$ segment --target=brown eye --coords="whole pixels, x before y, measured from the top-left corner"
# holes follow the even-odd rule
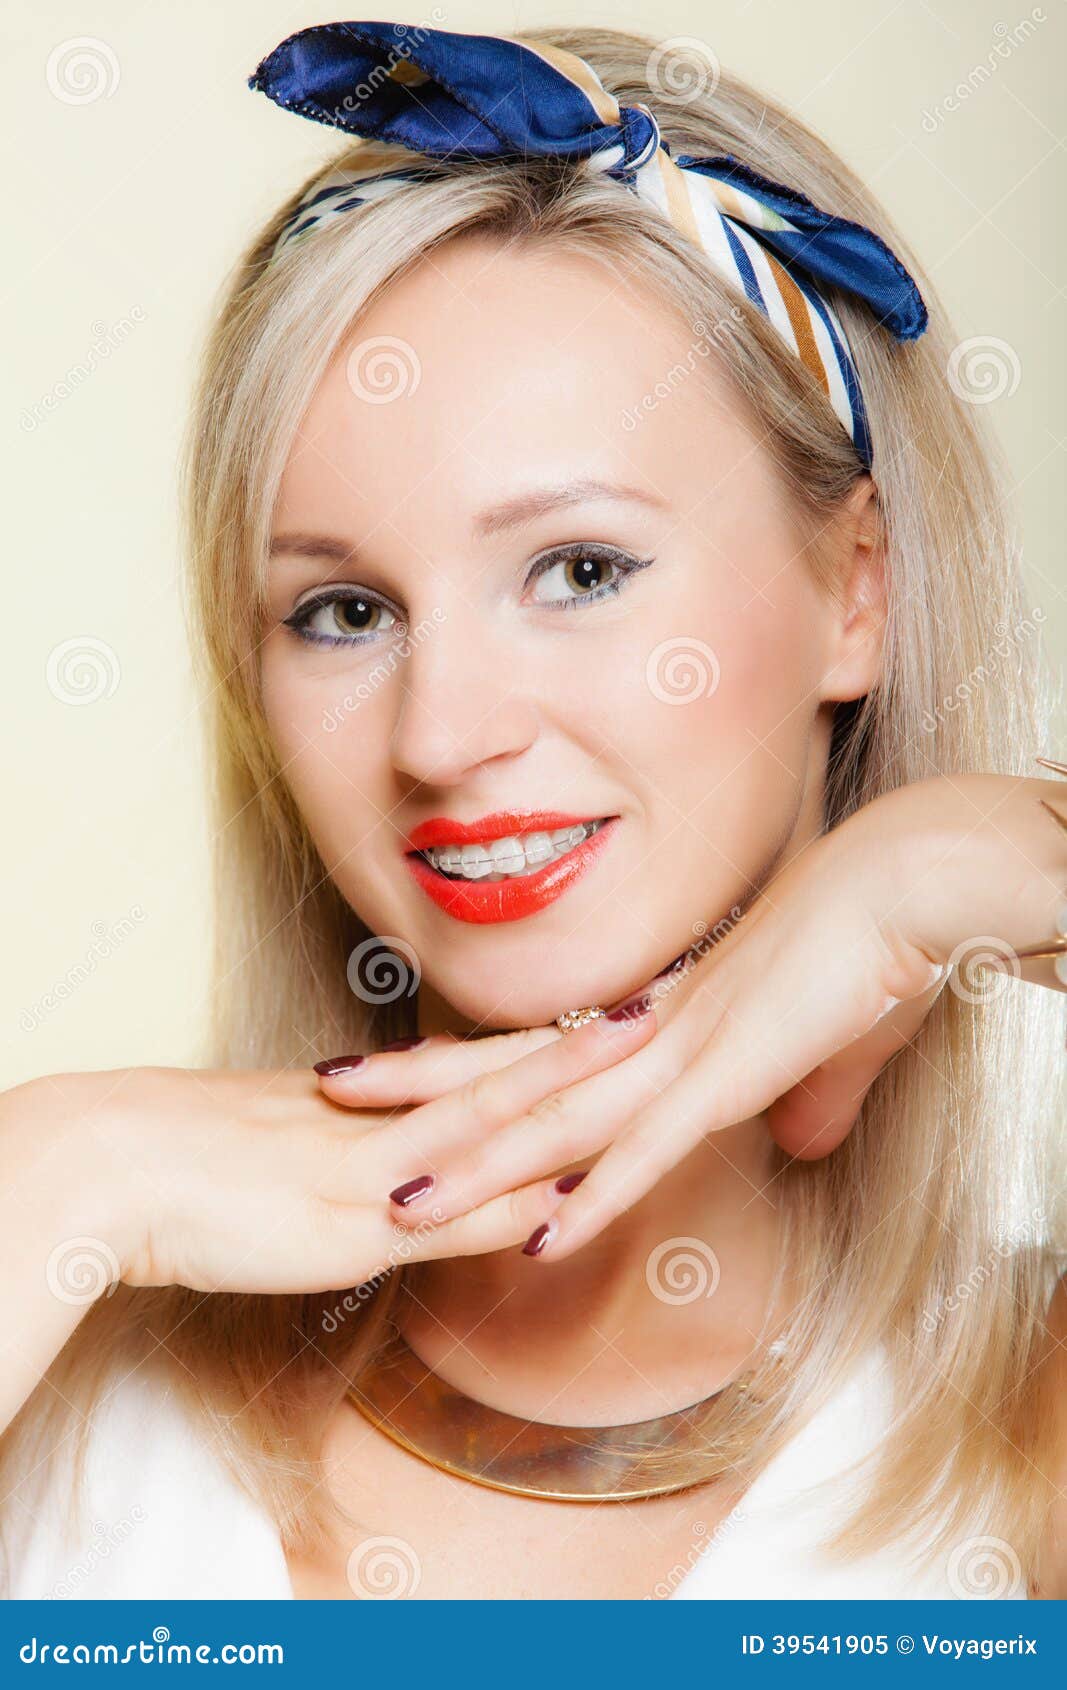
[[[614,547],[599,543],[589,542],[557,550],[556,554],[543,557],[534,564],[534,578],[527,602],[564,609],[570,609],[600,600],[619,591],[630,576],[652,564],[654,558],[639,559]]]
[[[578,593],[588,592],[603,584],[608,577],[608,566],[601,560],[583,555],[566,561],[563,571],[564,583]]]
[[[307,642],[334,646],[351,645],[356,646],[389,631],[400,633],[402,625],[393,609],[375,599],[352,588],[324,590],[302,602],[284,622]]]
[[[338,630],[342,633],[359,633],[372,631],[377,628],[382,609],[380,605],[359,597],[336,600],[331,608]]]

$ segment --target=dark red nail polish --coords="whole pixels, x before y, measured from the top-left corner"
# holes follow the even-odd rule
[[[651,1011],[653,1007],[653,1001],[651,996],[647,991],[636,996],[625,1000],[617,1006],[607,1012],[606,1018],[614,1022],[619,1022],[639,1017]]]
[[[555,1190],[561,1194],[568,1194],[574,1190],[587,1175],[588,1170],[580,1170],[561,1176],[555,1183]]]
[[[684,962],[688,955],[688,950],[682,952],[657,973],[654,978],[658,979],[662,978],[677,968]]]
[[[352,1054],[330,1059],[325,1059],[314,1064],[314,1071],[320,1075],[330,1077],[351,1071],[361,1065],[365,1060],[365,1056],[361,1054]]]
[[[389,1193],[390,1200],[399,1206],[405,1207],[432,1188],[435,1182],[433,1175],[425,1174],[404,1183]]]
[[[523,1253],[532,1256],[538,1256],[557,1229],[557,1224],[553,1218],[548,1221],[540,1224],[530,1235],[523,1247]]]
[[[381,1047],[381,1053],[387,1053],[403,1051],[413,1049],[426,1042],[426,1036],[410,1038],[402,1038],[389,1042]]]

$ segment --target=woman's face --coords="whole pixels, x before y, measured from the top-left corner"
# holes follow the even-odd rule
[[[275,511],[269,623],[261,655],[265,708],[283,771],[332,879],[369,929],[415,953],[422,980],[470,1025],[506,1027],[545,1023],[567,1006],[610,1001],[645,982],[746,897],[801,829],[818,831],[817,797],[832,696],[835,613],[812,581],[772,466],[714,371],[707,335],[668,314],[636,283],[593,261],[536,249],[508,252],[482,238],[453,241],[385,291],[319,385],[296,438]]]

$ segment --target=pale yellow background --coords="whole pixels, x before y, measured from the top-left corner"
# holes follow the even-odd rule
[[[4,681],[8,747],[1,1083],[65,1069],[198,1061],[206,980],[207,849],[198,734],[177,588],[174,465],[189,381],[213,293],[248,232],[337,140],[328,130],[280,112],[244,86],[257,61],[291,30],[353,12],[245,0],[223,4],[40,4],[7,6],[3,105],[8,116],[4,349],[13,377],[8,399]],[[502,33],[548,21],[595,22],[705,40],[723,64],[785,102],[834,144],[882,198],[932,272],[960,336],[1003,340],[1019,367],[1018,387],[985,408],[1007,452],[1023,522],[1029,606],[1045,609],[1045,645],[1060,668],[1067,646],[1063,511],[1064,45],[1067,17],[1060,3],[1006,10],[1001,0],[745,0],[599,8],[561,0],[552,7],[446,3],[439,27]],[[113,690],[89,704],[64,703],[49,684],[49,656],[65,642],[102,642],[117,659]],[[112,89],[86,104],[58,98],[50,86],[49,55],[84,35],[103,43]],[[999,59],[995,52],[1027,18],[1034,33]],[[80,382],[95,341],[111,348]],[[1067,720],[1052,751],[1067,759]],[[414,8],[384,15],[423,22]]]

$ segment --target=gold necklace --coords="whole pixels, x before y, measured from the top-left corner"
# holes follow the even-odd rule
[[[728,1391],[744,1392],[752,1375],[747,1372],[696,1404],[655,1418],[616,1426],[573,1426],[526,1420],[473,1399],[439,1377],[417,1357],[399,1333],[367,1366],[346,1394],[361,1415],[399,1446],[439,1469],[483,1486],[546,1500],[581,1502],[629,1501],[683,1490],[706,1480],[706,1453],[693,1448],[688,1470],[657,1481],[637,1478],[641,1457],[681,1449],[699,1428],[698,1417],[703,1408]]]

